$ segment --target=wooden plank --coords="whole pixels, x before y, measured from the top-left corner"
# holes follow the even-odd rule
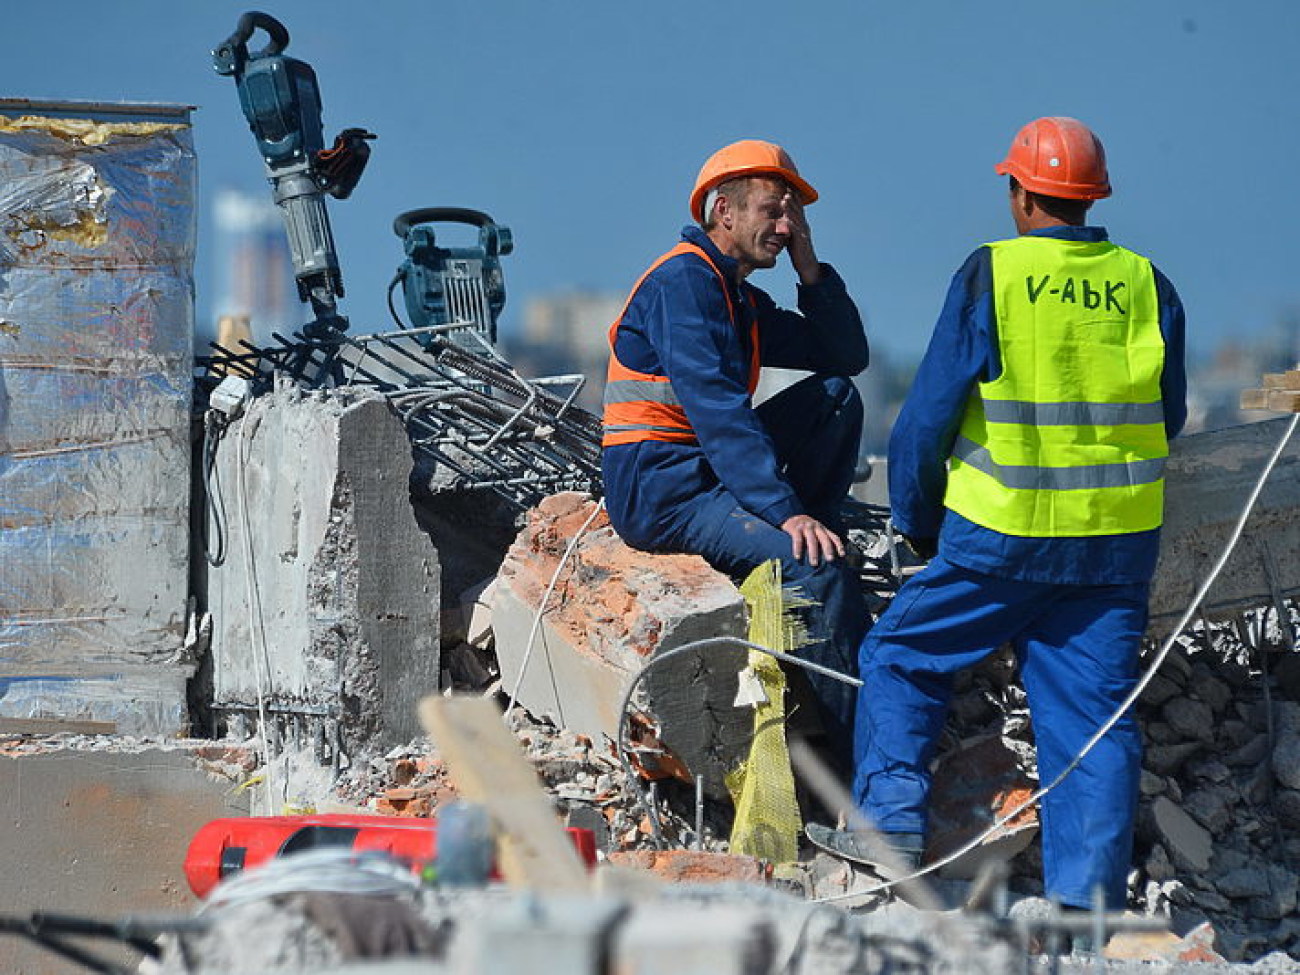
[[[1272,411],[1293,413],[1300,412],[1300,390],[1278,389],[1269,389],[1268,408]]]
[[[1287,413],[1300,412],[1300,388],[1285,388],[1277,385],[1243,390],[1240,396],[1239,406],[1243,410],[1264,410]],[[1265,374],[1265,381],[1283,374]]]
[[[1239,407],[1243,410],[1269,410],[1268,401],[1270,390],[1263,388],[1244,389],[1240,395]]]
[[[475,696],[428,696],[419,705],[420,721],[448,768],[451,779],[465,799],[485,806],[498,831],[498,860],[502,874],[509,885],[558,892],[578,892],[588,890],[588,877],[570,839],[559,823],[551,801],[492,700]]]
[[[1270,389],[1293,390],[1300,390],[1300,370],[1291,370],[1281,373],[1266,373],[1263,377],[1263,387]]]
[[[0,734],[29,735],[47,735],[63,733],[92,735],[103,734],[116,734],[118,728],[114,722],[96,721],[89,720],[39,719],[0,717]]]

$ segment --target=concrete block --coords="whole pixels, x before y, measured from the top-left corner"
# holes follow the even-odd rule
[[[1227,897],[1237,899],[1267,896],[1270,892],[1268,872],[1260,865],[1250,865],[1229,871],[1215,878],[1214,883],[1216,889]]]
[[[405,429],[380,395],[363,391],[322,391],[308,396],[287,383],[248,404],[245,414],[233,422],[218,451],[216,475],[227,515],[227,560],[208,574],[207,598],[213,618],[214,706],[220,712],[256,715],[259,696],[269,710],[327,724],[349,753],[401,744],[420,734],[416,706],[420,698],[437,691],[439,679],[439,566],[433,545],[417,525],[409,502],[410,445]]]
[[[482,975],[517,975],[521,972],[550,972],[568,975],[601,975],[605,972],[606,944],[609,933],[628,908],[618,899],[573,896],[553,896],[544,899],[527,897],[508,902],[468,927],[453,955],[451,970]]]
[[[1181,616],[1223,548],[1250,491],[1290,420],[1280,418],[1175,438],[1166,470],[1165,518],[1160,559],[1151,590],[1151,634],[1162,635]],[[1262,493],[1241,541],[1203,603],[1212,619],[1251,606],[1272,605],[1268,564],[1272,564],[1275,585],[1285,594],[1300,593],[1300,561],[1287,556],[1300,549],[1300,438],[1290,441]]]
[[[1186,795],[1182,803],[1182,808],[1210,831],[1211,835],[1221,835],[1232,823],[1231,795],[1225,789],[1213,787],[1198,788]]]
[[[463,592],[460,597],[460,606],[465,622],[465,642],[476,647],[481,647],[489,644],[492,637],[492,626],[491,607],[494,594],[495,576],[471,587]]]
[[[766,970],[773,938],[770,924],[753,910],[741,905],[721,904],[712,906],[706,911],[695,905],[660,904],[644,906],[633,914],[618,930],[613,940],[610,972],[614,975],[749,975]]]
[[[1215,726],[1210,706],[1200,701],[1184,697],[1174,697],[1163,706],[1162,715],[1165,720],[1181,739],[1187,739],[1209,743],[1213,741]]]
[[[1278,863],[1270,863],[1267,867],[1267,874],[1269,881],[1269,889],[1267,893],[1251,902],[1250,916],[1255,918],[1278,919],[1294,917],[1297,906],[1297,900],[1300,893],[1300,879],[1285,865]]]
[[[1273,717],[1277,734],[1282,735],[1293,735],[1300,736],[1300,702],[1292,701],[1277,701],[1273,707]]]
[[[535,616],[566,549],[593,510],[594,502],[579,493],[553,495],[532,511],[498,573],[492,604],[493,629],[504,689],[529,711],[596,740],[617,738],[620,704],[631,682],[654,656],[699,639],[728,635],[743,637],[746,631],[744,600],[729,579],[695,556],[642,553],[620,542],[602,511],[586,529],[558,577],[529,650]],[[738,761],[752,731],[752,712],[732,706],[746,651],[729,647],[682,655],[652,669],[639,686],[635,704],[652,714],[661,725],[660,741],[695,774],[703,774],[709,795],[726,796],[723,775]]]

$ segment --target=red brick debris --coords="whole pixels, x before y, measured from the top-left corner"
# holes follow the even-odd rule
[[[661,622],[642,605],[640,593],[662,590],[665,579],[671,579],[681,598],[688,602],[692,593],[708,591],[717,584],[718,574],[696,555],[658,554],[651,559],[627,546],[617,537],[603,509],[596,515],[579,540],[566,570],[561,573],[547,607],[549,624],[568,633],[575,646],[585,646],[590,642],[628,647],[646,657],[657,647]],[[502,566],[501,575],[524,603],[539,604],[561,558],[597,504],[582,493],[566,492],[548,497],[529,512],[527,524],[516,540]],[[598,625],[599,633],[591,633],[592,622]]]
[[[702,884],[740,883],[763,885],[771,879],[772,865],[755,857],[712,852],[676,849],[678,850],[646,850],[618,851],[608,854],[610,864],[649,871],[669,883]]]

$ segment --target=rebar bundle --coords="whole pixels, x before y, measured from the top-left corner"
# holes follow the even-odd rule
[[[581,374],[525,379],[484,340],[481,353],[449,338],[445,328],[437,327],[353,336],[337,333],[322,337],[272,335],[275,344],[263,347],[244,342],[235,350],[213,343],[213,355],[196,358],[196,393],[204,410],[207,397],[225,376],[240,376],[249,382],[253,396],[269,390],[277,374],[286,376],[305,389],[369,387],[385,395],[405,424],[418,466],[432,473],[427,486],[432,493],[493,490],[522,512],[553,492],[573,489],[599,495],[601,419],[574,404],[585,380]]]

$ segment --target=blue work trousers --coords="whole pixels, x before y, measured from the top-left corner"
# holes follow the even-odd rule
[[[814,604],[800,611],[811,642],[796,651],[799,657],[857,677],[857,651],[869,620],[857,573],[842,559],[814,566],[793,557],[791,536],[746,510],[721,484],[686,506],[662,549],[699,554],[718,570],[740,579],[764,562],[776,558],[781,564],[783,585]],[[850,490],[856,466],[862,426],[862,402],[851,380],[838,377],[811,376],[787,388],[756,408],[771,436],[786,476],[808,513],[837,532],[841,531],[838,508]],[[820,718],[830,746],[848,769],[857,689],[836,679],[807,673],[821,709]]]
[[[924,833],[930,781],[929,765],[948,710],[955,675],[1008,642],[1014,649],[1029,702],[1041,784],[1051,783],[1118,708],[1135,685],[1140,642],[1147,620],[1148,584],[1082,586],[1015,581],[972,571],[938,558],[904,585],[861,645],[860,664],[863,681],[856,717],[854,800],[872,821],[884,832]],[[1043,799],[1040,810],[1045,889],[1067,906],[1089,907],[1094,887],[1101,884],[1110,909],[1124,908],[1140,773],[1141,737],[1130,711],[1109,731],[1066,779]]]

